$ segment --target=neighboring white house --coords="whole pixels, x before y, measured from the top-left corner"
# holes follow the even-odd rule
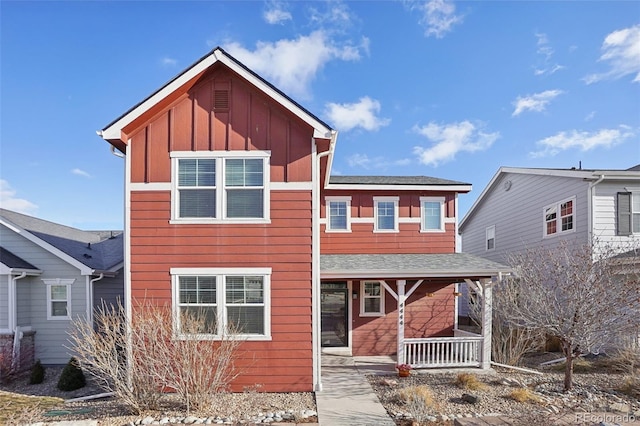
[[[72,355],[65,346],[69,346],[67,333],[74,319],[80,317],[92,320],[93,308],[104,302],[113,303],[123,296],[123,240],[121,232],[109,231],[83,231],[0,208],[0,349],[3,355],[12,354],[24,367],[28,367],[34,359],[40,359],[44,365],[65,364]]]
[[[640,165],[624,170],[553,169],[501,167],[461,221],[459,227],[462,252],[483,257],[496,262],[507,263],[507,258],[510,253],[538,246],[552,246],[563,240],[570,240],[578,244],[603,244],[618,245],[622,248],[638,247],[640,240]],[[467,289],[461,287],[464,297],[460,298],[459,315],[464,317],[469,315]]]

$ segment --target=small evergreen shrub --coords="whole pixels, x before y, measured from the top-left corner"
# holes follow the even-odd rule
[[[84,387],[86,384],[86,380],[84,374],[77,361],[73,356],[63,370],[57,385],[58,389],[65,391],[72,391]]]
[[[41,360],[37,360],[33,367],[32,366],[30,377],[29,384],[33,385],[34,384],[39,384],[43,382],[45,377],[45,370],[40,361]]]

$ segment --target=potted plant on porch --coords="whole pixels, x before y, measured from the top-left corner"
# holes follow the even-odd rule
[[[407,364],[399,364],[395,367],[397,368],[399,377],[408,377],[412,368],[411,365]]]

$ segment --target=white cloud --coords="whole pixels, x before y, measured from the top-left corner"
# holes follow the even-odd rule
[[[522,97],[519,96],[512,104],[515,106],[512,116],[516,116],[527,110],[538,112],[541,112],[545,110],[548,103],[556,97],[564,92],[561,90],[548,90],[546,91]]]
[[[603,53],[599,61],[607,62],[610,68],[608,72],[602,73],[590,74],[583,79],[587,85],[603,80],[610,79],[617,79],[629,75],[634,76],[632,82],[640,82],[640,24],[637,25],[620,30],[615,31],[607,35],[601,48]]]
[[[384,126],[388,125],[391,120],[387,118],[381,118],[377,116],[381,109],[380,102],[374,99],[367,97],[361,97],[358,102],[349,104],[328,103],[325,108],[325,114],[338,130],[343,131],[348,131],[358,127],[368,131],[375,131]]]
[[[426,27],[425,34],[428,37],[433,36],[437,38],[443,38],[445,35],[453,30],[453,26],[463,21],[463,16],[455,13],[457,8],[452,0],[430,0],[426,2],[410,0],[405,2],[411,10],[416,9],[423,14],[420,20],[420,24]]]
[[[169,67],[173,67],[177,65],[177,60],[169,57],[163,57],[161,60],[161,64],[164,66]]]
[[[329,27],[339,31],[346,30],[350,30],[356,18],[349,9],[348,5],[339,1],[325,2],[326,10],[320,10],[314,7],[309,7],[310,19],[311,23],[321,27]]]
[[[387,169],[391,167],[405,166],[411,163],[410,159],[389,160],[388,158],[381,156],[371,158],[366,154],[356,153],[347,158],[348,165],[353,168],[372,169]]]
[[[590,113],[586,115],[584,120],[588,122],[592,120],[595,116],[596,115],[596,111],[591,111]]]
[[[291,40],[285,39],[274,42],[258,42],[253,52],[236,42],[227,43],[224,48],[232,55],[248,67],[265,77],[286,93],[309,98],[309,85],[321,68],[330,61],[335,60],[354,61],[360,59],[360,50],[368,48],[368,40],[364,40],[362,46],[353,46],[347,42],[339,43],[331,39],[325,31],[317,30],[306,36],[300,36],[296,39]]]
[[[539,76],[547,74],[550,75],[565,68],[565,66],[552,62],[552,59],[555,52],[549,41],[548,36],[544,33],[535,33],[537,49],[536,53],[542,57],[539,65],[534,68],[534,75]]]
[[[592,132],[573,130],[566,132],[564,131],[538,141],[536,143],[541,149],[534,152],[530,152],[530,156],[534,158],[553,156],[563,151],[571,149],[578,149],[583,152],[592,150],[598,148],[610,148],[623,142],[627,139],[634,136],[634,133],[629,126],[620,125],[618,129],[602,129]]]
[[[16,192],[5,179],[0,179],[0,207],[21,213],[31,213],[39,208],[37,205],[25,199],[19,198],[16,197]]]
[[[90,178],[92,177],[89,173],[85,171],[78,168],[75,168],[71,170],[71,173],[76,175],[85,177]]]
[[[425,126],[414,126],[413,131],[418,134],[424,136],[428,141],[432,142],[432,146],[427,148],[420,146],[414,147],[413,151],[422,164],[437,166],[441,163],[454,159],[456,154],[460,152],[473,152],[487,150],[500,136],[499,132],[487,133],[483,131],[467,120],[460,122],[441,125],[432,122]]]
[[[268,9],[264,11],[263,16],[266,22],[273,25],[278,24],[282,24],[288,20],[292,20],[292,16],[290,12],[286,10],[284,3],[276,1],[272,1],[267,3],[267,7]]]

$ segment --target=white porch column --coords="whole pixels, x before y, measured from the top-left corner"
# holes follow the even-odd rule
[[[481,369],[490,369],[491,357],[492,325],[492,281],[488,279],[481,280],[482,284],[482,337],[483,337],[481,353]]]
[[[397,363],[401,364],[405,362],[404,353],[404,334],[405,312],[405,305],[406,297],[405,292],[406,280],[398,280],[397,283],[398,290],[397,297],[398,312],[397,333]]]

